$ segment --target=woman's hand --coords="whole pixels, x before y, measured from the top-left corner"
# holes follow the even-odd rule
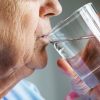
[[[74,77],[75,74],[75,72],[72,70],[71,66],[67,62],[65,59],[60,59],[57,61],[58,66],[69,76],[72,78]],[[92,96],[92,95],[96,97],[96,99],[95,100],[100,100],[100,85],[99,85],[89,91],[88,95]],[[72,93],[72,92],[68,94],[67,99],[66,100],[68,99],[68,100],[74,100],[75,98],[78,98],[80,96],[78,94],[74,92]],[[72,97],[72,99],[71,99],[71,95],[70,94],[74,94],[72,96],[75,95],[74,97]],[[70,96],[70,99],[69,99]],[[77,95],[77,96],[76,96]]]

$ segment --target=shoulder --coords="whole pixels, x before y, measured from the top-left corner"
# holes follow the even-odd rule
[[[6,100],[44,100],[36,86],[30,82],[25,80],[21,80],[23,81],[20,81],[8,94],[4,97],[8,99]]]

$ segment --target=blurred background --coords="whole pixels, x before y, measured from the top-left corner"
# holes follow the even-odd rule
[[[53,46],[49,45],[47,48],[48,54],[48,63],[46,67],[42,70],[37,70],[34,74],[27,78],[27,80],[28,80],[35,84],[39,89],[43,97],[47,100],[64,100],[64,99],[66,95],[71,89],[71,81],[69,77],[62,72],[62,71],[58,69],[56,62],[58,58],[60,58],[59,54],[54,50]],[[63,10],[62,14],[57,17],[52,18],[51,22],[53,28],[60,20],[66,19],[65,18],[67,17],[74,11],[80,7],[87,3],[92,2],[96,8],[99,13],[100,9],[100,0],[59,0],[62,6]]]

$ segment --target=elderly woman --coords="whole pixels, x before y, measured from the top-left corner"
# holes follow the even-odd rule
[[[41,96],[39,94],[34,86],[30,87],[28,86],[32,86],[29,83],[22,81],[9,93],[8,92],[13,86],[21,80],[26,77],[33,73],[35,69],[39,69],[43,68],[46,64],[47,62],[47,58],[46,51],[45,49],[48,43],[48,41],[44,38],[37,38],[47,34],[51,29],[50,22],[50,17],[55,16],[60,14],[62,10],[61,5],[60,5],[58,0],[0,0],[0,98],[4,98],[4,100],[15,100],[15,98],[18,100],[43,100]],[[22,93],[22,89],[24,91],[23,94],[28,94],[26,95],[31,96],[27,99],[26,97],[28,96],[24,95],[23,97]],[[33,95],[30,95],[30,93],[33,93]],[[24,89],[27,88],[26,90]],[[27,91],[26,93],[24,92]],[[35,93],[33,92],[36,91]],[[33,91],[32,89],[33,87]]]
[[[48,43],[48,40],[44,37],[51,29],[50,23],[50,19],[52,16],[56,16],[60,14],[62,11],[61,5],[60,5],[58,0],[0,0],[0,98],[3,100],[44,100],[35,86],[22,79],[28,76],[33,73],[35,69],[43,69],[47,62],[47,56],[46,51],[45,49]],[[58,61],[58,65],[63,66],[67,66],[67,62],[61,59],[59,60]],[[94,89],[93,94],[95,90],[97,90],[98,89]],[[97,92],[94,93],[98,93],[98,90]]]

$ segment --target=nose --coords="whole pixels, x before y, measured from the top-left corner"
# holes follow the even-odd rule
[[[50,17],[59,15],[62,11],[62,8],[58,0],[49,0],[43,4],[40,9],[40,17]]]

